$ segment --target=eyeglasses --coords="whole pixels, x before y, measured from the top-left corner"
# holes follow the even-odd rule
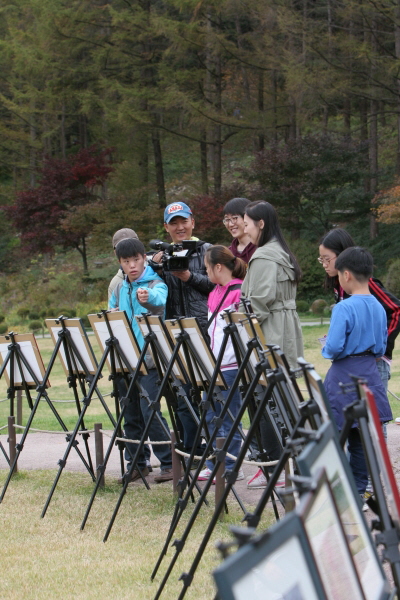
[[[318,257],[317,259],[319,263],[323,265],[326,264],[326,265],[330,263],[330,261],[335,259],[338,257],[334,256],[330,258],[324,257]]]
[[[222,222],[226,227],[230,222],[232,225],[236,224],[237,221],[240,217],[240,215],[236,215],[229,218],[225,217]]]

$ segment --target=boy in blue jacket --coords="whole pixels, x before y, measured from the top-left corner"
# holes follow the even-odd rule
[[[150,311],[154,315],[164,315],[168,290],[166,285],[150,266],[146,266],[144,245],[137,239],[125,239],[118,243],[115,250],[117,257],[125,275],[123,281],[117,284],[109,301],[109,310],[125,310],[140,349],[144,347],[144,338],[134,316]],[[125,410],[124,417],[124,424],[125,436],[130,439],[140,439],[143,432],[143,417],[147,422],[152,412],[146,399],[139,396],[138,388],[134,386],[131,399]],[[161,464],[161,474],[153,478],[156,483],[172,480],[172,462],[170,445],[155,445],[155,453]],[[158,374],[150,354],[146,354],[146,362],[148,369],[148,374],[139,376],[138,382],[147,392],[151,400],[154,400],[158,392],[157,380]],[[149,432],[150,438],[159,441],[168,439],[157,418],[153,418]],[[142,451],[137,464],[143,476],[147,476],[149,472],[146,464],[144,453]],[[122,377],[119,382],[119,391],[122,396],[126,394],[126,385]],[[141,476],[136,468],[132,473],[130,481],[134,481]],[[136,451],[136,446],[131,443],[130,448],[133,456]],[[168,430],[167,423],[159,411],[159,415]],[[127,452],[128,468],[130,457]]]
[[[350,296],[334,307],[325,346],[321,349],[324,357],[332,360],[332,364],[326,376],[324,384],[336,423],[339,430],[343,429],[344,421],[343,408],[358,399],[356,391],[343,394],[340,383],[352,383],[351,374],[367,380],[369,387],[374,395],[381,422],[387,422],[393,418],[385,390],[376,365],[376,360],[384,354],[386,348],[387,332],[387,320],[384,308],[370,292],[368,284],[373,268],[373,259],[368,251],[359,247],[350,247],[343,251],[336,260],[335,267],[338,271],[339,282],[343,290]],[[350,455],[350,463],[359,493],[364,494],[368,480],[368,474],[360,435],[357,423],[354,423],[348,438],[348,448]]]

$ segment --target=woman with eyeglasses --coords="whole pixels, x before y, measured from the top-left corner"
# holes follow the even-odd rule
[[[375,296],[382,305],[386,312],[387,317],[388,337],[385,355],[377,362],[378,370],[381,376],[382,381],[387,391],[390,374],[390,367],[395,340],[400,330],[400,300],[384,288],[382,282],[372,276],[369,282],[369,289],[371,294]],[[338,276],[338,272],[335,268],[335,261],[338,255],[344,250],[355,245],[354,241],[348,232],[341,228],[336,228],[329,231],[320,241],[318,261],[322,264],[326,274],[325,283],[325,288],[334,292],[336,303],[348,297],[339,284]]]
[[[224,215],[223,223],[233,238],[232,244],[229,248],[234,256],[242,259],[247,265],[250,259],[256,250],[257,246],[251,242],[249,236],[244,230],[244,218],[245,208],[250,202],[247,198],[234,198],[227,202],[223,209]]]

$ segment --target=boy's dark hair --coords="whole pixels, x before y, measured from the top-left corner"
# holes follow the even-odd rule
[[[359,282],[362,283],[368,281],[372,275],[373,271],[373,258],[369,251],[361,247],[355,246],[346,249],[338,256],[335,263],[335,267],[338,271],[342,272],[346,270],[350,271]]]
[[[239,215],[243,217],[245,213],[245,207],[251,202],[245,198],[238,197],[230,200],[226,203],[223,209],[223,214]]]
[[[145,255],[145,248],[143,244],[140,240],[129,238],[131,239],[126,239],[119,242],[116,247],[115,250],[118,260],[122,258],[125,259],[133,256],[137,256],[139,254],[143,256]]]

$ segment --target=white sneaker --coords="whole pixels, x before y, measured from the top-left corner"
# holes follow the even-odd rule
[[[247,483],[247,488],[252,489],[258,489],[265,488],[267,484],[267,481],[265,476],[262,470],[260,468],[252,478],[251,477]]]
[[[199,474],[197,479],[200,481],[207,481],[210,477],[212,473],[212,471],[208,468],[204,468]]]
[[[244,472],[242,468],[241,467],[238,473],[237,480],[237,481],[242,480],[246,479],[245,478]]]
[[[247,487],[250,489],[260,489],[265,488],[267,484],[267,480],[261,468],[256,472],[256,473],[247,483]],[[283,473],[280,478],[274,487],[285,487],[285,477]]]

